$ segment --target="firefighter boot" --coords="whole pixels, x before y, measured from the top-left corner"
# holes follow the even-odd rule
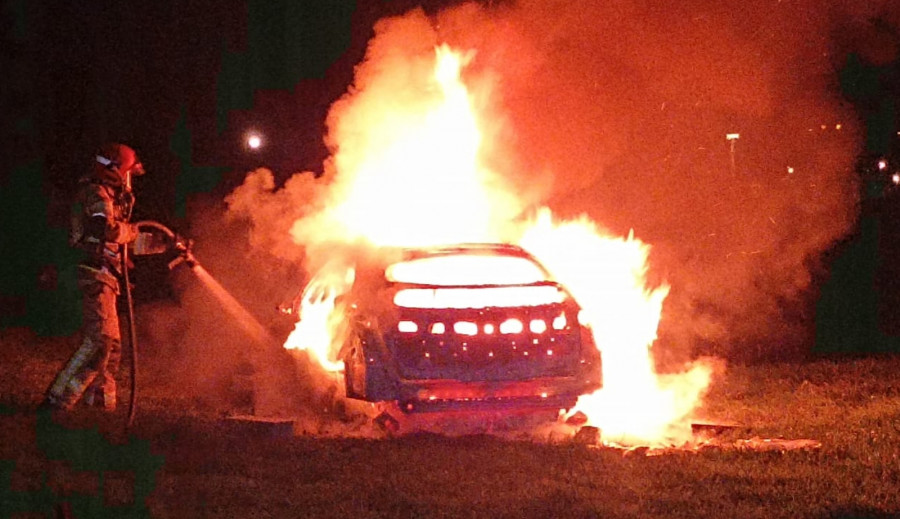
[[[116,409],[116,390],[114,381],[102,380],[103,376],[98,376],[90,387],[86,391],[83,398],[84,402],[89,406],[97,408],[107,412],[114,412]]]

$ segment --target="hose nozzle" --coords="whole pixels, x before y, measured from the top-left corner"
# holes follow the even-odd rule
[[[176,233],[166,226],[158,222],[150,220],[144,220],[134,224],[143,231],[148,229],[158,231],[166,236],[164,248],[160,250],[153,249],[152,253],[167,251],[176,251],[178,254],[173,260],[168,263],[168,269],[173,269],[178,265],[185,262],[191,269],[199,265],[192,252],[192,248],[194,244],[193,240]]]
[[[169,270],[174,269],[178,264],[185,263],[188,267],[193,268],[199,264],[192,252],[194,241],[176,234],[173,249],[179,252],[178,256],[168,264]]]

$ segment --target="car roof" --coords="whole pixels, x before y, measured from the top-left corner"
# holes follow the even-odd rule
[[[534,260],[533,256],[519,246],[505,243],[472,242],[466,243],[448,244],[400,249],[403,257],[409,259],[434,255],[449,254],[455,254],[471,252],[480,253],[495,253],[500,255],[517,256]]]

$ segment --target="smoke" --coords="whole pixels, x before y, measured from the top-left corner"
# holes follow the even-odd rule
[[[660,328],[661,344],[671,352],[709,351],[735,358],[771,357],[807,349],[816,276],[822,275],[821,254],[854,228],[857,194],[854,165],[863,133],[853,112],[841,97],[837,77],[850,51],[882,64],[896,57],[896,39],[887,41],[885,25],[898,27],[900,7],[885,1],[857,7],[841,3],[752,1],[736,6],[708,1],[679,2],[666,7],[636,2],[589,1],[579,3],[527,0],[486,12],[472,5],[439,14],[434,24],[451,44],[478,49],[477,66],[493,72],[495,101],[506,118],[508,137],[495,152],[515,159],[503,173],[544,199],[557,215],[585,214],[620,235],[633,228],[637,237],[653,246],[652,266],[671,287]]]
[[[171,399],[190,401],[202,412],[244,414],[267,416],[292,416],[312,405],[304,396],[304,388],[314,386],[307,373],[298,373],[289,354],[285,352],[277,338],[285,336],[293,322],[276,311],[276,305],[292,298],[302,284],[303,275],[297,262],[299,251],[281,250],[268,243],[252,240],[245,221],[228,216],[222,203],[211,195],[200,195],[191,200],[188,209],[190,228],[177,230],[195,239],[194,253],[201,266],[193,269],[183,264],[168,273],[177,301],[160,301],[138,306],[136,318],[140,349],[145,350],[140,366],[141,392],[165,402]],[[261,212],[273,211],[270,206],[257,208]]]
[[[509,221],[542,204],[562,216],[586,215],[614,233],[625,236],[632,228],[639,239],[652,245],[652,275],[671,286],[660,327],[661,358],[708,351],[734,358],[773,356],[805,348],[822,253],[854,228],[858,192],[853,168],[862,134],[856,117],[840,95],[837,75],[849,51],[877,64],[896,59],[897,46],[885,45],[886,27],[899,26],[898,9],[885,0],[858,9],[833,2],[752,0],[737,8],[709,1],[690,1],[664,7],[631,2],[528,0],[489,7],[466,4],[431,15],[419,9],[377,23],[363,62],[356,67],[353,85],[328,113],[325,141],[331,154],[319,173],[299,172],[279,186],[268,169],[254,170],[226,199],[227,211],[206,215],[196,235],[210,250],[197,250],[201,262],[258,315],[267,315],[274,301],[284,301],[286,286],[299,287],[308,273],[345,254],[358,253],[338,206],[361,180],[347,175],[385,144],[371,118],[389,122],[403,103],[428,102],[417,93],[424,69],[432,67],[436,45],[472,50],[463,74],[483,122],[481,161],[489,167],[490,221]],[[206,311],[188,310],[190,341],[197,344],[221,327],[221,319]],[[307,407],[317,407],[330,396],[321,392],[323,375],[301,358],[299,389],[321,388]],[[391,212],[392,200],[374,200],[368,218]],[[227,340],[215,347],[239,359],[247,352]],[[199,309],[213,304],[194,294]]]
[[[329,261],[358,252],[333,210],[355,180],[345,175],[355,168],[354,159],[379,146],[378,136],[366,132],[373,105],[388,109],[409,99],[406,80],[432,64],[436,44],[473,50],[463,73],[484,122],[482,159],[490,170],[491,218],[503,222],[544,204],[563,217],[584,214],[617,235],[634,235],[652,246],[651,274],[669,286],[655,352],[663,360],[680,361],[688,354],[709,351],[732,358],[775,356],[805,348],[822,253],[854,228],[858,193],[853,169],[862,131],[853,112],[841,99],[836,79],[849,51],[875,64],[896,60],[897,47],[886,44],[887,27],[900,27],[898,8],[887,1],[866,3],[865,9],[805,0],[786,2],[751,0],[737,10],[722,3],[691,1],[669,6],[593,0],[577,3],[530,0],[487,8],[470,3],[429,16],[421,9],[377,23],[365,60],[357,66],[354,83],[329,112],[325,140],[331,154],[320,172],[301,172],[279,185],[265,167],[251,172],[225,200],[193,199],[187,234],[197,239],[196,258],[225,289],[278,338],[286,336],[294,322],[282,320],[273,307],[292,298],[311,273]],[[142,375],[156,380],[145,388],[198,398],[202,406],[272,415],[306,413],[308,430],[321,430],[339,396],[340,382],[323,372],[302,353],[287,352],[278,344],[259,344],[247,337],[198,278],[182,267],[175,273],[179,304],[139,307],[140,345],[159,349]]]
[[[230,213],[251,221],[251,244],[282,259],[304,258],[310,270],[333,255],[333,240],[344,233],[330,209],[354,180],[340,173],[355,170],[354,160],[379,146],[378,136],[366,133],[373,104],[382,103],[387,109],[412,98],[403,91],[420,86],[408,81],[432,60],[435,45],[443,43],[473,51],[463,76],[485,121],[483,159],[497,175],[491,185],[508,196],[493,216],[509,219],[536,204],[548,205],[559,216],[586,214],[617,234],[634,234],[653,246],[654,275],[671,285],[659,333],[668,350],[681,354],[704,349],[737,358],[796,352],[806,346],[821,255],[855,225],[857,190],[853,168],[862,134],[855,115],[841,99],[837,77],[849,51],[879,62],[895,58],[897,47],[884,44],[884,24],[898,26],[897,8],[883,0],[858,9],[835,2],[753,0],[740,6],[696,0],[664,7],[638,3],[591,0],[573,5],[563,1],[529,0],[487,8],[470,3],[429,16],[421,9],[378,22],[364,61],[357,66],[354,83],[328,113],[326,142],[332,154],[319,179],[308,172],[294,176],[282,187],[275,187],[271,173],[258,169],[228,199]]]

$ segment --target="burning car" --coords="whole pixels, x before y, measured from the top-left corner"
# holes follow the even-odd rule
[[[350,263],[332,263],[318,272],[286,311],[299,314],[300,320],[285,347],[307,348],[303,341],[314,341],[315,329],[327,337],[328,358],[320,359],[322,366],[342,372],[347,397],[373,402],[396,402],[404,412],[480,409],[571,408],[580,395],[601,387],[601,358],[588,329],[579,322],[580,307],[568,290],[549,275],[547,270],[530,254],[519,246],[504,244],[459,244],[455,245],[383,250]]]

